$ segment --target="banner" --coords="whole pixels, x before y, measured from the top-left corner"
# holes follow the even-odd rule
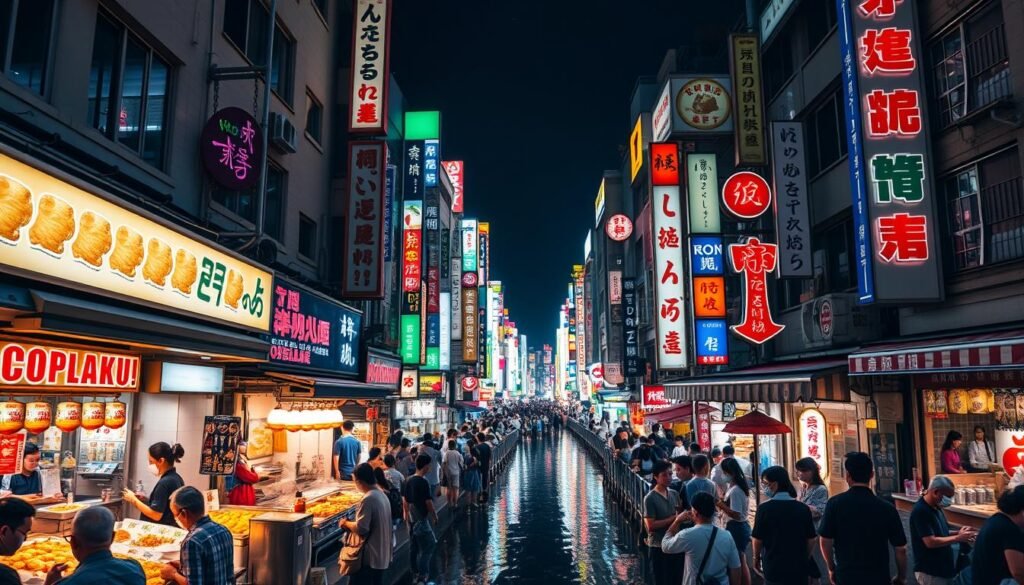
[[[383,274],[385,195],[385,164],[386,154],[384,142],[349,142],[349,184],[345,220],[344,277],[342,283],[342,296],[350,298],[379,299],[384,297]]]
[[[737,33],[730,35],[730,58],[736,116],[735,137],[736,166],[761,166],[767,164],[767,159],[764,132],[763,99],[761,79],[760,50],[757,33]]]
[[[806,157],[804,147],[803,123],[799,122],[772,122],[773,161],[775,193],[774,201],[777,238],[780,248],[779,278],[813,278],[812,247],[807,178]]]
[[[389,53],[391,10],[391,0],[356,0],[353,22],[350,97],[351,108],[348,125],[349,133],[387,134],[389,62]]]
[[[271,344],[269,355],[269,362],[286,365],[312,368],[353,375],[359,373],[359,358],[362,315],[357,311],[278,279],[274,287],[273,323],[271,333],[267,338]]]
[[[7,390],[79,389],[92,388],[107,390],[136,391],[139,386],[140,356],[60,347],[0,341],[0,386]]]

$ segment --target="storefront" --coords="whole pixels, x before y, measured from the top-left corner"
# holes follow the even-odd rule
[[[913,468],[897,466],[893,484],[897,506],[908,511],[917,498],[917,480],[924,486],[935,475],[948,475],[957,487],[954,505],[946,511],[952,523],[978,526],[995,511],[995,500],[1022,463],[1020,445],[1024,443],[1024,331],[1016,330],[963,336],[893,343],[864,348],[849,357],[850,373],[867,386],[899,386],[907,397],[908,423],[912,423],[918,445]],[[956,451],[964,473],[958,473],[948,465],[954,458],[943,459],[943,448],[953,432],[960,434],[962,443]],[[871,433],[873,447],[879,448],[901,438],[887,430],[880,416],[879,429]],[[971,463],[971,447],[977,431],[983,431],[987,444],[979,441],[977,452],[985,455]]]

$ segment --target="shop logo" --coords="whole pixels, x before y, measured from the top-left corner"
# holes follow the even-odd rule
[[[821,302],[818,315],[820,332],[824,338],[829,339],[832,337],[833,329],[833,309],[831,301],[826,299]]]
[[[469,392],[475,391],[478,388],[479,384],[478,378],[471,376],[467,376],[461,380],[461,386],[464,391]]]
[[[731,97],[723,85],[717,81],[709,79],[694,79],[682,87],[676,96],[676,110],[681,118],[689,125],[698,130],[713,130],[723,125],[731,117]]]
[[[729,177],[725,182],[722,189],[722,201],[728,211],[734,216],[744,219],[755,219],[770,209],[772,197],[770,188],[765,179],[756,173],[745,171],[740,171]]]
[[[605,230],[608,237],[615,242],[621,242],[627,240],[633,232],[633,224],[629,217],[624,214],[615,214],[609,218],[606,223]]]
[[[478,276],[476,272],[465,272],[462,277],[462,286],[465,288],[472,288],[477,286],[478,282]]]

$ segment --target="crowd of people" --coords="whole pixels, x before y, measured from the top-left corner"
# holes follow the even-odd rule
[[[812,458],[798,459],[792,472],[780,466],[764,467],[754,479],[752,462],[737,456],[731,444],[703,453],[699,446],[654,423],[648,436],[638,435],[625,420],[612,430],[607,419],[600,421],[588,413],[576,411],[581,423],[607,442],[613,456],[652,483],[643,501],[643,522],[656,585],[681,584],[750,585],[754,573],[767,585],[802,585],[823,582],[835,585],[880,585],[905,583],[908,541],[913,551],[913,574],[918,585],[999,585],[1024,584],[1024,485],[1006,490],[997,502],[998,511],[979,531],[966,527],[951,530],[942,509],[953,503],[954,483],[944,475],[934,477],[909,515],[909,540],[896,507],[876,496],[871,486],[875,471],[869,454],[854,451],[845,455],[843,473],[848,489],[831,497],[818,465]],[[761,504],[752,511],[750,503],[755,488],[763,493]]]

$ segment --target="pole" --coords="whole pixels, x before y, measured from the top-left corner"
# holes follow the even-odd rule
[[[753,434],[754,450],[754,460],[752,464],[752,483],[754,487],[755,495],[755,501],[756,507],[759,507],[761,492],[758,486],[760,485],[759,472],[759,447],[758,434]]]

